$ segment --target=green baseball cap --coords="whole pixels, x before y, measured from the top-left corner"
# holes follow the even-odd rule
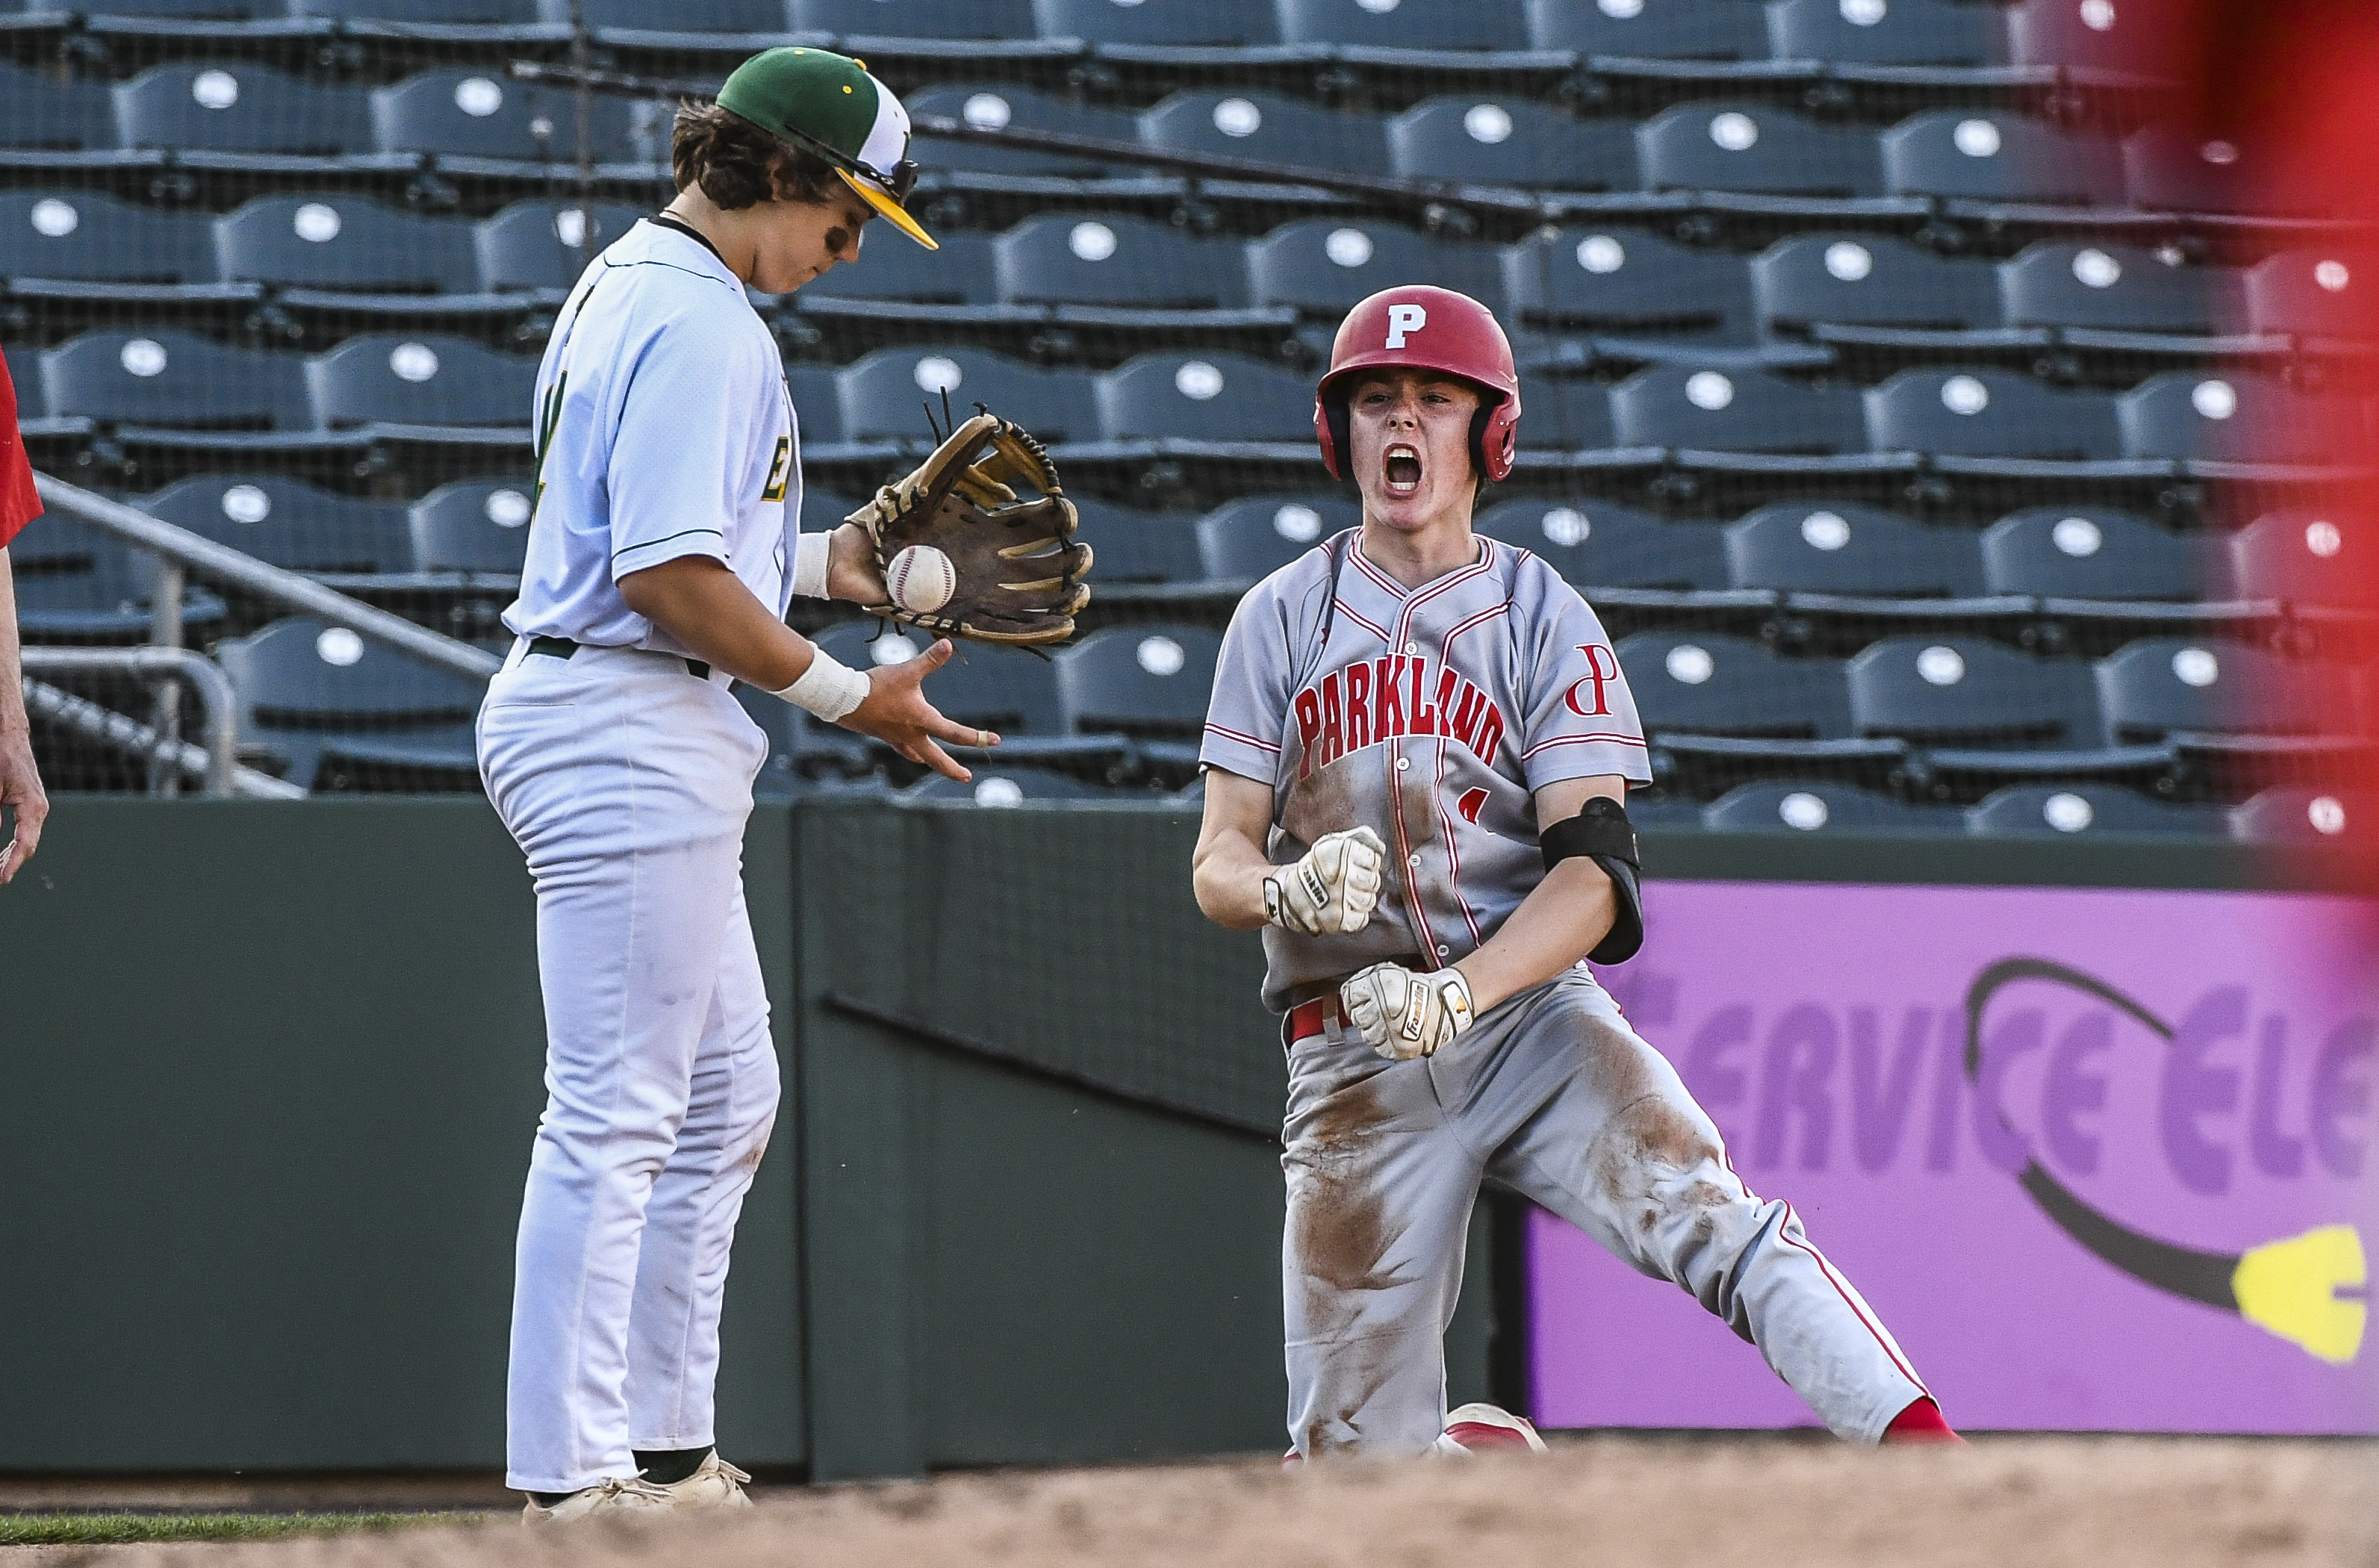
[[[903,207],[916,181],[917,166],[907,155],[912,123],[900,101],[857,60],[822,49],[787,46],[768,49],[744,62],[729,78],[717,96],[718,104],[766,131],[826,160],[867,204],[928,249],[939,247]]]

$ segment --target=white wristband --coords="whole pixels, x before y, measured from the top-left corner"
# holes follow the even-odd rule
[[[831,533],[808,533],[798,536],[792,571],[792,591],[795,596],[815,598],[827,598]]]
[[[839,722],[859,706],[871,693],[869,677],[839,662],[821,649],[814,649],[813,661],[801,678],[772,694],[827,722]]]

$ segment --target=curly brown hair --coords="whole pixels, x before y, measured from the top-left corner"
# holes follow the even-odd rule
[[[818,156],[786,142],[717,104],[683,103],[676,113],[671,134],[671,163],[678,189],[697,186],[711,202],[724,211],[740,211],[768,200],[818,203],[845,189],[833,166]]]

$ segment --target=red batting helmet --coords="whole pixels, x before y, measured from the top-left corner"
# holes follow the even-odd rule
[[[1334,478],[1343,478],[1340,455],[1349,445],[1346,381],[1366,369],[1395,368],[1431,368],[1476,385],[1483,400],[1469,432],[1474,472],[1490,480],[1504,479],[1514,464],[1516,428],[1522,406],[1510,342],[1488,308],[1466,295],[1435,286],[1414,284],[1382,290],[1356,305],[1337,330],[1329,368],[1316,390],[1315,428],[1323,464]]]

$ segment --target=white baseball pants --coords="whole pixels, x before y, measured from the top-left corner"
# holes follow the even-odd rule
[[[1926,1391],[1873,1310],[1808,1240],[1788,1203],[1752,1196],[1728,1164],[1719,1134],[1667,1060],[1636,1034],[1583,965],[1500,1006],[1435,1056],[1389,1064],[1342,1021],[1292,1044],[1284,1167],[1288,1188],[1283,1260],[1290,1439],[1300,1455],[1354,1451],[1419,1455],[1437,1441],[1445,1418],[1443,1338],[1459,1294],[1467,1224],[1482,1176],[1491,1174],[1582,1230],[1640,1272],[1677,1283],[1759,1351],[1838,1436],[1869,1442]]]
[[[632,1450],[684,1450],[712,1443],[719,1314],[734,1227],[778,1110],[779,1069],[741,876],[742,838],[767,742],[717,674],[700,680],[681,658],[633,650],[582,648],[570,659],[527,654],[520,644],[490,684],[477,724],[479,763],[491,802],[526,855],[537,892],[538,959],[547,1026],[546,1104],[533,1148],[518,1236],[507,1412],[508,1486],[560,1493],[636,1473]]]

